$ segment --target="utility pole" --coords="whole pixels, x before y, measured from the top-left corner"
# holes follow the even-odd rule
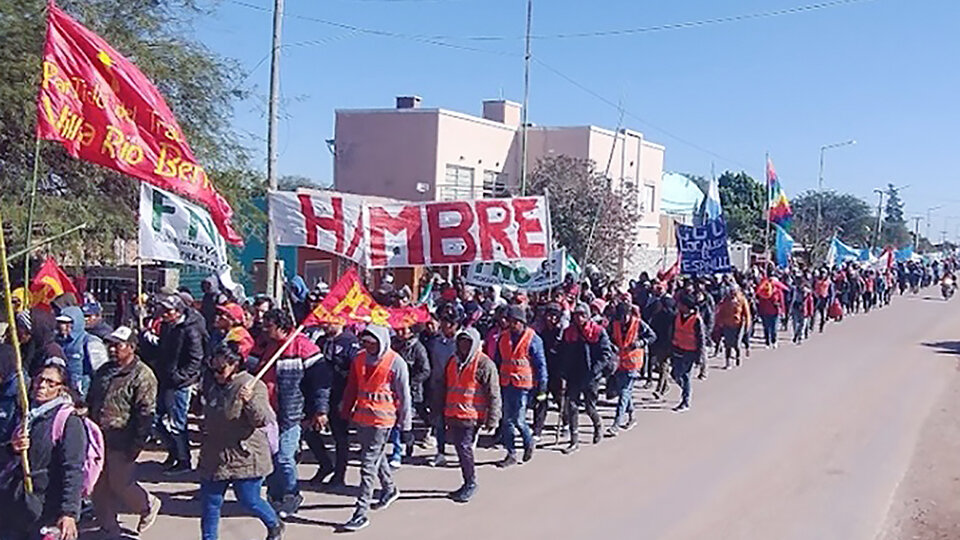
[[[915,253],[918,249],[919,231],[919,223],[922,218],[921,216],[914,216],[913,219],[915,221],[914,242],[914,249]]]
[[[277,165],[278,151],[278,115],[280,78],[279,77],[281,46],[281,35],[283,12],[283,0],[274,0],[272,43],[272,57],[270,75],[270,88],[268,112],[267,167],[268,191],[276,191],[278,187]],[[267,202],[268,211],[265,265],[266,269],[266,291],[268,296],[278,301],[278,293],[276,269],[277,248],[275,238],[274,225],[269,218],[269,196]]]
[[[529,92],[530,65],[531,55],[531,40],[532,12],[533,0],[527,0],[525,41],[524,72],[523,101],[521,115],[521,147],[520,156],[521,162],[520,173],[521,195],[526,195],[527,181],[527,142],[528,120]]]
[[[881,241],[882,219],[882,206],[883,202],[884,190],[880,189],[874,189],[874,192],[878,194],[879,198],[877,210],[877,219],[875,247],[879,248]]]

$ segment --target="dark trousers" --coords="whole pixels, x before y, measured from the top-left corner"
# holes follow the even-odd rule
[[[463,477],[464,485],[471,485],[476,484],[474,448],[478,431],[477,426],[452,425],[448,422],[447,427],[447,442],[453,445],[457,454],[461,471]]]
[[[128,452],[112,449],[107,449],[103,469],[94,490],[92,497],[95,512],[99,523],[104,527],[114,527],[117,523],[117,514],[123,511],[128,511],[135,514],[145,514],[149,509],[148,494],[136,481],[136,459],[129,457]]]
[[[671,376],[681,388],[681,404],[689,405],[691,390],[690,373],[694,364],[698,361],[700,354],[695,352],[677,350],[673,354],[671,361]]]
[[[567,414],[571,435],[571,443],[577,443],[579,439],[578,426],[579,428],[579,413],[581,405],[585,408],[587,414],[591,420],[595,431],[601,430],[602,425],[600,416],[597,410],[597,406],[599,390],[599,382],[595,381],[589,381],[577,383],[572,382],[568,383],[567,396],[569,402]]]
[[[349,451],[348,425],[336,412],[331,412],[329,416],[330,428],[334,442],[334,448],[332,452],[325,444],[325,436],[314,430],[306,430],[302,436],[321,468],[327,470],[333,470],[335,475],[342,478],[346,471]]]
[[[534,436],[540,436],[544,429],[549,408],[549,399],[535,402],[534,409],[534,415],[533,432]],[[562,406],[563,388],[563,380],[557,374],[548,378],[548,392],[558,406]],[[561,411],[561,421],[565,423],[565,419]]]

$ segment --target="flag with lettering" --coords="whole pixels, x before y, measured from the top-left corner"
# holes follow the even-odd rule
[[[350,268],[331,289],[329,293],[306,318],[302,324],[308,326],[324,323],[341,324],[367,323],[397,328],[406,327],[419,323],[424,323],[430,321],[430,314],[426,306],[388,308],[377,303],[362,283],[355,269]]]
[[[37,134],[40,139],[58,141],[74,157],[104,166],[189,198],[207,208],[222,236],[231,244],[242,244],[242,239],[231,226],[232,210],[226,200],[216,190],[202,166],[198,164],[177,121],[157,89],[139,69],[98,36],[67,15],[50,1],[42,66],[42,75],[37,102],[38,115]]]

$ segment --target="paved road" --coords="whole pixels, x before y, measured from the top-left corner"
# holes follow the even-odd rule
[[[480,490],[474,501],[463,507],[444,499],[444,493],[459,486],[459,470],[407,465],[396,475],[404,497],[384,513],[373,513],[371,526],[355,536],[362,538],[415,537],[419,540],[462,538],[499,538],[814,539],[874,539],[881,530],[893,495],[908,466],[920,427],[954,371],[955,359],[933,345],[956,339],[960,313],[957,301],[947,303],[923,295],[895,299],[892,307],[848,319],[799,348],[785,342],[775,351],[756,351],[741,369],[730,371],[713,370],[707,382],[695,382],[692,410],[681,415],[668,411],[673,402],[655,403],[645,391],[637,429],[567,457],[551,446],[539,451],[532,463],[505,472],[487,464],[479,471]],[[309,492],[300,518],[288,528],[290,540],[305,539],[327,534],[352,514],[350,491],[337,495]],[[155,484],[156,490],[167,492],[163,517],[146,538],[197,538],[199,507],[193,499],[195,485]],[[262,527],[247,517],[225,517],[221,537],[228,540],[262,538]],[[482,451],[478,461],[489,464],[501,457],[501,452]],[[303,464],[300,476],[310,477],[316,467]],[[347,481],[356,484],[356,471],[352,468]],[[224,514],[238,514],[234,506]]]

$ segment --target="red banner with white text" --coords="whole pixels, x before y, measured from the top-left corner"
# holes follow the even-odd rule
[[[275,192],[270,194],[270,219],[276,226],[278,244],[311,247],[333,253],[372,268],[449,265],[499,261],[542,260],[548,256],[550,243],[550,217],[546,199],[542,197],[524,197],[417,203],[389,201],[374,197],[366,197],[326,191],[322,192]]]
[[[227,202],[216,190],[202,166],[198,164],[175,117],[156,88],[142,72],[101,38],[71,18],[50,1],[42,68],[42,76],[37,102],[37,134],[40,139],[59,141],[72,156],[107,167],[196,201],[208,209],[221,235],[231,244],[242,244],[242,239],[231,226],[232,210]]]

